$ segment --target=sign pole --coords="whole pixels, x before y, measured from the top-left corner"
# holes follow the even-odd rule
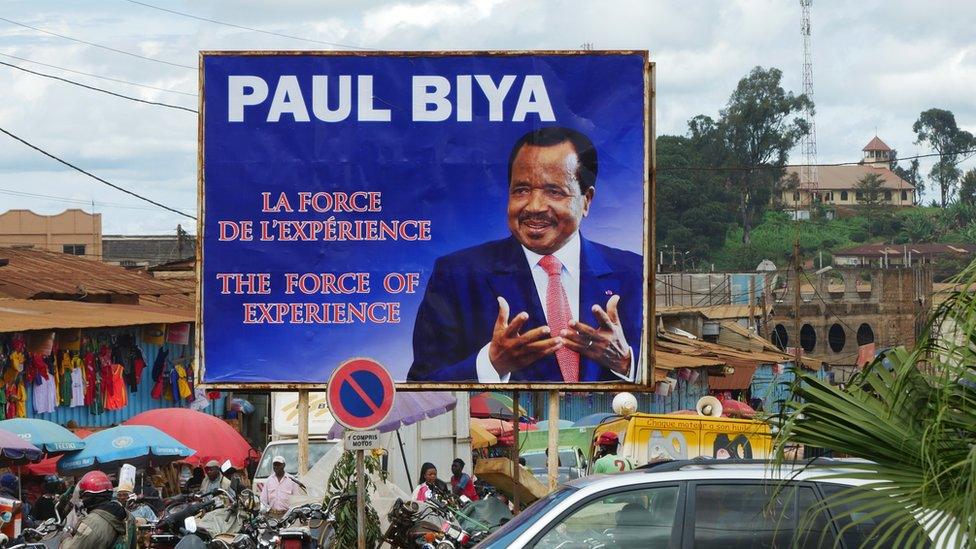
[[[356,450],[356,473],[358,490],[356,498],[357,510],[357,545],[358,549],[366,549],[366,539],[365,524],[366,520],[365,505],[364,470],[364,450]]]
[[[308,460],[309,450],[309,391],[301,389],[298,393],[298,457],[297,462],[299,475],[303,475],[307,473],[309,466]]]
[[[548,430],[547,461],[548,485],[550,493],[556,490],[558,482],[558,464],[559,446],[558,442],[559,436],[558,424],[559,412],[559,400],[558,391],[552,390],[548,392]]]

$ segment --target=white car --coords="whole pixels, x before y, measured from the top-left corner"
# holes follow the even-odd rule
[[[808,548],[833,547],[856,548],[870,541],[876,521],[869,519],[850,528],[843,528],[851,522],[843,513],[844,497],[829,500],[826,509],[822,502],[831,496],[868,481],[843,478],[822,479],[828,472],[823,469],[800,471],[787,465],[777,470],[767,462],[678,461],[664,463],[631,472],[611,475],[593,475],[568,483],[522,512],[478,545],[479,549],[528,548],[550,549],[615,548],[746,548],[793,547]],[[818,460],[830,464],[832,473],[851,473],[842,460]],[[892,539],[881,547],[895,547]],[[825,512],[835,518],[833,525]]]

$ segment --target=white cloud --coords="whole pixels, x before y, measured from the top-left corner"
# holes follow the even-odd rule
[[[212,2],[159,2],[159,6],[233,23],[322,41],[380,49],[440,50],[449,49],[573,49],[588,41],[600,49],[637,48],[650,50],[658,68],[658,133],[685,133],[687,120],[698,113],[714,115],[723,107],[736,82],[756,65],[781,67],[786,88],[799,92],[802,57],[799,3],[779,0],[695,1],[622,0],[617,2],[496,0],[478,1],[425,0],[388,2],[289,0],[216,0]],[[813,6],[814,73],[820,158],[825,161],[854,160],[875,132],[903,154],[929,152],[914,145],[911,126],[920,111],[933,107],[952,109],[961,127],[976,130],[976,49],[972,40],[976,9],[970,1],[919,2],[904,0],[850,2],[819,0]],[[196,117],[190,113],[134,103],[2,67],[6,100],[0,104],[0,125],[96,174],[174,206],[193,209],[196,201]],[[4,17],[82,39],[195,68],[201,49],[316,49],[328,46],[216,25],[124,2],[87,3],[6,1]],[[197,92],[197,71],[138,59],[64,40],[0,22],[0,52],[79,70],[191,93]],[[0,135],[0,188],[28,189],[36,193],[137,205],[132,199],[59,165],[14,141]],[[168,212],[105,208],[104,229],[110,233],[172,231],[176,224],[188,221]],[[14,61],[24,66],[145,99],[197,108],[195,98],[93,79]],[[2,195],[2,205],[56,212],[74,204]]]

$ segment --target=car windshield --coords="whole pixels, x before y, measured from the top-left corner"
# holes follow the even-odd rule
[[[547,467],[547,456],[545,452],[536,452],[521,455],[526,459],[526,467],[531,469],[538,468],[543,468]],[[566,467],[574,467],[577,465],[575,455],[575,450],[571,449],[559,450],[559,466]]]
[[[543,515],[579,489],[572,486],[561,486],[560,488],[534,503],[510,520],[484,540],[479,546],[489,549],[508,547],[512,541],[533,524]]]
[[[271,475],[272,471],[271,463],[274,458],[278,456],[284,457],[286,465],[286,473],[290,475],[296,475],[298,471],[297,456],[297,441],[290,441],[286,443],[269,445],[265,450],[255,473],[255,478],[263,478]],[[338,441],[321,441],[311,440],[309,444],[309,467],[314,466]]]

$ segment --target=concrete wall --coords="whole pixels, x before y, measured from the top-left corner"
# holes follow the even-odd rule
[[[40,249],[64,253],[64,246],[84,245],[84,257],[99,260],[102,254],[101,233],[101,214],[89,214],[79,209],[69,209],[57,215],[40,215],[28,210],[11,210],[0,214],[0,246],[30,245]]]

